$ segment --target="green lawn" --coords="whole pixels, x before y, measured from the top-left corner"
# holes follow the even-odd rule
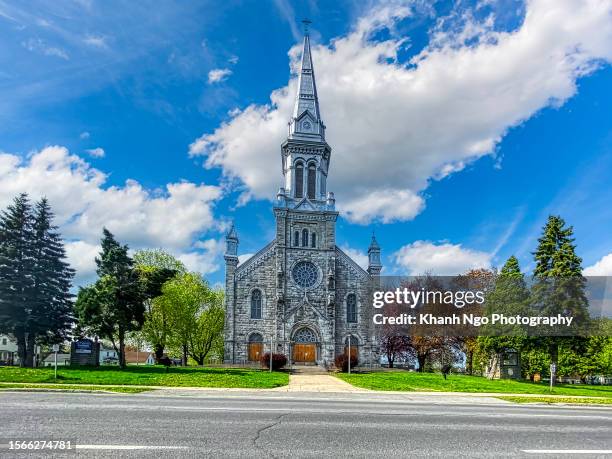
[[[167,374],[164,366],[128,366],[125,370],[121,370],[116,367],[104,367],[94,368],[78,367],[74,368],[70,367],[58,368],[58,380],[54,379],[54,373],[53,368],[39,368],[35,369],[12,367],[0,367],[0,382],[50,383],[75,384],[126,385],[204,387],[249,388],[272,388],[288,384],[288,374],[277,372],[270,373],[266,371],[245,369],[206,368],[192,367],[171,367]]]
[[[560,403],[583,404],[612,404],[612,398],[587,398],[565,397],[540,397],[506,396],[500,396],[499,399],[517,403],[544,403],[551,404]]]
[[[551,394],[548,385],[544,384],[510,380],[490,380],[484,377],[460,375],[450,375],[447,380],[443,379],[442,375],[438,373],[419,373],[403,371],[388,371],[357,374],[348,375],[340,372],[337,376],[355,386],[368,389],[386,391],[437,391],[460,392],[488,393],[542,394],[607,397],[612,397],[612,386],[561,385],[557,385]]]
[[[105,391],[124,393],[138,393],[150,390],[146,388],[118,386],[89,386],[85,385],[53,384],[32,384],[10,383],[0,383],[0,391],[15,390],[15,389],[29,391],[39,389],[70,390]]]

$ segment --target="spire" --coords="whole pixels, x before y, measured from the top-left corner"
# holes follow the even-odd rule
[[[374,231],[373,230],[372,235],[371,242],[369,247],[368,252],[370,252],[374,250],[380,250],[380,247],[376,239]]]
[[[301,138],[305,140],[313,140],[324,141],[324,131],[325,127],[321,119],[317,90],[311,52],[310,38],[308,28],[311,21],[304,19],[304,36],[302,56],[298,80],[298,87],[293,114],[290,124],[289,138]]]
[[[237,250],[239,241],[235,227],[233,223],[230,229],[226,235],[226,250],[225,254],[226,260],[228,257],[233,258],[237,258]]]
[[[379,275],[382,268],[381,260],[380,256],[381,252],[381,249],[377,241],[373,231],[370,245],[368,249],[368,273],[375,276]]]

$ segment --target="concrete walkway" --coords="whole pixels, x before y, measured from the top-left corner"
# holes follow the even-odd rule
[[[291,374],[289,380],[289,385],[280,387],[271,390],[282,392],[335,392],[339,393],[346,392],[363,392],[368,390],[356,387],[335,377],[325,374]]]

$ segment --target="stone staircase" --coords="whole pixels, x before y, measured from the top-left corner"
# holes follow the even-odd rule
[[[296,374],[305,375],[325,375],[329,372],[324,368],[320,366],[316,365],[293,365],[291,369],[291,374],[296,375]]]

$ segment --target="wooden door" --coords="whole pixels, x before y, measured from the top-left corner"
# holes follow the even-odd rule
[[[297,343],[293,345],[293,360],[296,362],[316,362],[316,344],[303,344],[305,343],[297,344]]]
[[[261,357],[263,354],[263,343],[249,343],[249,348],[248,355],[249,361],[259,361]]]
[[[356,345],[351,345],[350,349],[350,353],[351,357],[357,358],[358,356],[358,349]],[[346,355],[350,354],[349,353],[349,347],[347,346],[345,346],[344,353]]]

